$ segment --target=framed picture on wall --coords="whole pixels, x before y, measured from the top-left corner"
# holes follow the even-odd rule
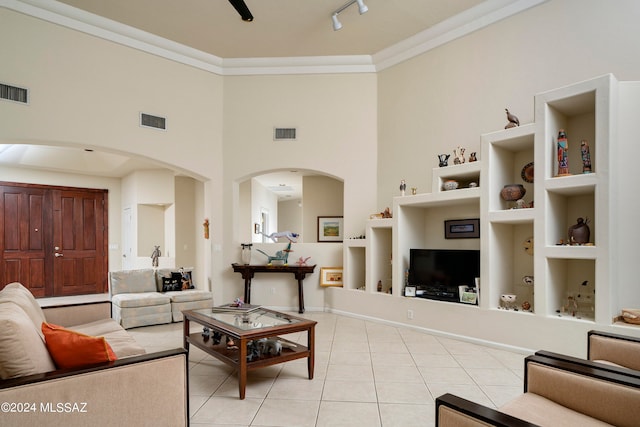
[[[318,216],[318,231],[317,242],[343,242],[343,216]]]
[[[479,219],[464,219],[462,220],[447,220],[444,222],[445,228],[445,239],[470,238],[480,238],[480,230]]]
[[[320,285],[326,287],[330,286],[343,287],[343,267],[322,267],[320,273]]]

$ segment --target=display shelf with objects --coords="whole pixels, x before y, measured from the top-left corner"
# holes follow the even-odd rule
[[[460,164],[433,168],[432,173],[432,193],[438,193],[444,191],[455,191],[467,189],[474,189],[480,186],[480,177],[481,163],[477,161]]]
[[[619,82],[610,74],[534,95],[534,123],[480,135],[480,161],[432,168],[431,192],[393,198],[393,217],[387,224],[368,231],[364,257],[358,261],[367,277],[367,292],[360,295],[332,289],[332,307],[368,317],[384,311],[383,319],[447,333],[530,348],[543,347],[570,352],[581,346],[587,331],[595,327],[614,333],[620,328],[640,330],[619,321],[623,309],[640,307],[640,296],[631,283],[637,275],[635,268],[640,231],[635,217],[640,209],[640,199],[634,197],[640,174],[634,149],[640,126],[635,114],[640,110],[640,82]],[[405,293],[412,249],[467,249],[480,251],[480,286],[477,305],[423,298],[413,286]],[[451,220],[479,219],[479,238],[451,238],[446,229]],[[390,252],[393,256],[392,271],[392,298],[381,298],[376,290],[382,265],[388,262]],[[522,202],[504,199],[500,192],[509,184],[521,185],[526,191]],[[506,336],[501,331],[506,321],[516,330],[537,332]],[[446,181],[457,181],[457,189],[444,189]],[[463,188],[460,183],[477,181],[479,187]]]
[[[614,305],[610,298],[617,284],[612,279],[610,241],[612,198],[611,191],[609,155],[616,150],[616,117],[618,86],[616,80],[611,74],[543,93],[535,96],[535,115],[539,124],[536,134],[536,164],[542,184],[536,188],[537,216],[535,235],[537,256],[536,277],[544,278],[539,282],[545,286],[538,288],[536,305],[547,315],[586,319],[600,323],[609,323],[614,315]],[[577,304],[578,295],[589,296],[589,311],[575,316],[575,309],[569,307]],[[566,310],[574,313],[567,317]]]

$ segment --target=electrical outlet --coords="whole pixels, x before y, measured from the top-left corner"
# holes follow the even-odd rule
[[[413,310],[407,310],[407,317],[408,319],[412,319],[414,318],[414,314]]]

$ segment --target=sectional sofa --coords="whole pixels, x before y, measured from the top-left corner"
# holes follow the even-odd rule
[[[19,283],[11,283],[0,292],[0,401],[1,407],[0,422],[2,426],[42,425],[53,426],[102,426],[125,425],[188,426],[188,364],[185,349],[177,349],[148,354],[119,324],[110,318],[110,303],[75,305],[42,309],[31,293]]]

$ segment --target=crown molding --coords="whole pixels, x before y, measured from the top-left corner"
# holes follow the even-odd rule
[[[154,35],[150,33],[125,25],[53,0],[0,0],[0,6],[24,14],[155,55],[220,75],[266,75],[375,73],[391,67],[461,37],[545,2],[549,0],[487,0],[479,5],[405,40],[371,55],[265,58],[234,58],[224,59]]]
[[[549,0],[520,0],[516,1],[510,0],[488,0],[432,27],[400,42],[376,53],[372,57],[377,71],[381,71],[417,56],[507,18],[548,1]]]

